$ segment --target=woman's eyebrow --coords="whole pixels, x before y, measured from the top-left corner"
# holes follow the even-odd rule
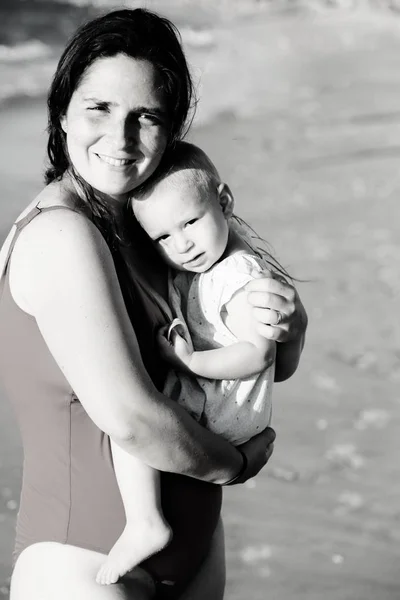
[[[132,108],[130,112],[135,114],[140,113],[146,113],[161,117],[166,117],[166,110],[156,106],[152,107],[146,106],[138,106],[133,108]],[[82,99],[86,102],[92,102],[98,104],[110,106],[118,106],[118,103],[110,101],[104,100],[94,97],[85,97]]]
[[[151,114],[155,116],[161,117],[165,117],[167,113],[165,109],[155,106],[154,107],[138,106],[139,107],[134,107],[130,112],[135,114],[142,113]]]
[[[83,97],[83,101],[87,102],[91,102],[99,104],[115,105],[117,104],[109,101],[101,100],[95,97]]]

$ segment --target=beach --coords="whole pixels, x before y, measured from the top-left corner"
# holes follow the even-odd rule
[[[310,319],[306,345],[299,370],[289,381],[274,386],[273,425],[277,432],[275,452],[266,468],[252,481],[225,490],[223,512],[226,536],[227,568],[226,600],[395,600],[400,598],[400,501],[399,425],[400,421],[400,321],[398,314],[400,290],[400,168],[400,17],[378,9],[324,9],[300,3],[290,10],[255,3],[249,11],[242,2],[231,15],[199,3],[195,17],[183,1],[186,21],[173,2],[170,17],[179,16],[185,29],[184,43],[199,89],[200,102],[189,138],[207,151],[234,193],[237,211],[271,244],[278,259],[295,279]],[[0,106],[0,206],[2,239],[16,216],[41,188],[46,137],[45,99],[39,86],[35,93],[6,98]],[[8,598],[11,556],[23,458],[18,431],[8,399],[0,395],[0,597]],[[55,60],[49,52],[47,70]]]

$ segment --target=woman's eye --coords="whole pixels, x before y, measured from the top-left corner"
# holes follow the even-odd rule
[[[105,112],[108,110],[107,106],[103,105],[95,105],[97,106],[88,107],[88,110],[93,111],[101,112]]]
[[[169,237],[169,235],[163,235],[156,239],[156,243],[163,242],[161,241],[166,241]]]
[[[143,113],[139,115],[139,121],[144,124],[149,125],[153,125],[160,124],[160,119],[154,115],[152,114],[147,113]]]

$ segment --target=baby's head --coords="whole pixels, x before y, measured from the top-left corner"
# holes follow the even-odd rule
[[[168,151],[164,165],[163,174],[155,177],[141,188],[133,191],[132,206],[137,220],[156,245],[166,262],[176,269],[197,272],[204,272],[221,259],[227,246],[229,234],[229,220],[233,211],[233,198],[228,186],[222,182],[215,167],[205,153],[194,145],[180,141],[172,150]]]

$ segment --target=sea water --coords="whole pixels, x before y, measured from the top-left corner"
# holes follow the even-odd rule
[[[62,50],[68,39],[81,24],[112,9],[146,7],[171,19],[179,29],[185,50],[195,69],[198,63],[203,64],[205,55],[209,55],[212,50],[216,29],[221,20],[221,2],[190,2],[183,0],[172,0],[166,3],[159,0],[140,2],[128,0],[119,3],[112,0],[34,0],[1,0],[0,7],[0,104],[17,98],[43,96],[47,90]]]

